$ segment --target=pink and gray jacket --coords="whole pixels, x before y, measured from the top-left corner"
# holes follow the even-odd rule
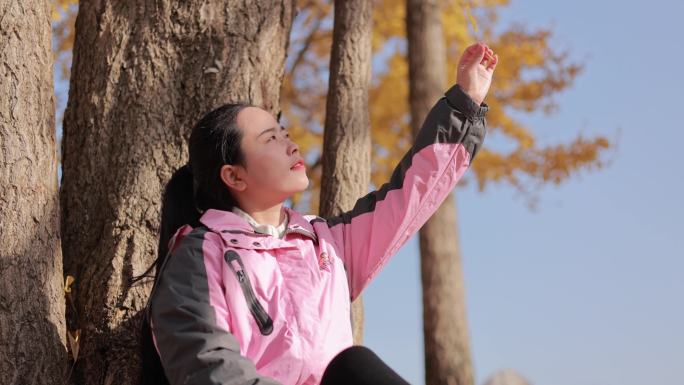
[[[283,239],[255,232],[245,219],[229,211],[208,209],[200,219],[202,227],[181,227],[171,240],[170,252],[159,272],[147,309],[155,345],[170,385],[254,384],[319,385],[325,368],[337,353],[352,345],[350,305],[396,252],[427,220],[440,205],[464,174],[482,145],[485,134],[485,115],[489,108],[485,103],[478,105],[456,84],[449,89],[430,111],[413,145],[396,167],[388,183],[358,200],[352,210],[335,217],[323,218],[286,209],[290,219]]]

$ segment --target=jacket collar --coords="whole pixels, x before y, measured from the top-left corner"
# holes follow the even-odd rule
[[[204,212],[199,221],[213,231],[218,232],[237,232],[254,236],[264,236],[264,234],[257,233],[247,220],[239,215],[230,211],[214,209],[209,209]],[[287,207],[284,207],[289,217],[285,234],[292,233],[297,233],[308,237],[317,242],[317,237],[313,227],[303,215],[298,212]]]
[[[319,242],[315,231],[312,225],[303,215],[298,212],[287,207],[284,207],[289,217],[289,221],[287,227],[286,234],[291,233],[296,233],[301,234],[310,238],[315,242]]]
[[[263,234],[267,234],[277,238],[282,238],[287,230],[287,224],[289,219],[289,215],[287,214],[284,215],[284,219],[278,226],[260,224],[252,217],[247,213],[240,209],[238,206],[234,206],[231,211],[247,220],[251,227],[257,232]]]

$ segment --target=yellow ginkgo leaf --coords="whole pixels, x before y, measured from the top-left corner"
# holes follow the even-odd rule
[[[71,349],[73,359],[76,361],[78,357],[80,340],[80,329],[79,329],[72,332],[67,332],[68,339],[69,345]]]
[[[64,291],[66,293],[70,293],[71,291],[71,285],[75,280],[75,278],[73,276],[69,275],[67,275],[65,280]]]

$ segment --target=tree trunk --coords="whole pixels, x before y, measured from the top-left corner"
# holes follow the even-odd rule
[[[174,170],[188,162],[187,139],[195,122],[208,111],[227,102],[246,101],[277,114],[285,58],[294,11],[294,0],[270,1],[145,1],[82,1],[77,18],[70,91],[64,122],[62,198],[65,271],[76,278],[74,288],[75,310],[68,313],[69,329],[82,329],[81,355],[74,374],[75,384],[134,384],[139,378],[138,332],[141,314],[151,288],[151,280],[131,287],[131,277],[141,274],[155,259],[158,239],[160,202],[163,188]]]
[[[442,205],[420,231],[421,269],[423,292],[423,306],[426,385],[472,385],[474,381],[469,344],[460,250],[457,229],[457,216],[453,197],[451,193]],[[407,29],[409,57],[411,125],[416,134],[434,102],[443,96],[446,84],[446,52],[440,17],[439,0],[407,0]]]
[[[326,118],[324,136],[320,206],[320,215],[325,216],[332,216],[351,209],[358,198],[367,193],[370,179],[370,146],[371,140],[368,104],[368,90],[370,81],[371,67],[372,2],[365,0],[335,0],[334,28],[330,67],[329,87],[326,108]],[[363,340],[363,307],[362,298],[358,297],[352,304],[352,317],[354,344],[361,344]]]
[[[41,0],[1,1],[0,5],[0,145],[0,375],[2,384],[51,384],[65,381],[67,360],[62,258],[60,246],[56,143],[55,136],[55,111],[51,43],[51,2]]]

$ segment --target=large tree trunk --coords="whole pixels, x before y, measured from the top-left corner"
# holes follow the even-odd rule
[[[456,208],[451,193],[442,205],[420,231],[421,269],[423,292],[423,306],[426,385],[472,385],[474,381],[470,352],[459,242],[458,238]],[[439,0],[407,0],[407,30],[409,55],[411,122],[414,132],[417,132],[434,102],[442,96],[446,85],[446,52],[440,17]]]
[[[334,28],[330,67],[329,87],[327,100],[322,165],[322,174],[320,204],[320,215],[325,216],[336,215],[352,208],[356,200],[367,193],[370,179],[370,161],[371,141],[368,104],[368,92],[371,70],[372,2],[365,0],[335,0]],[[352,316],[354,343],[361,344],[363,340],[363,307],[362,298],[358,297],[352,304]]]
[[[0,6],[0,129],[0,384],[52,384],[65,381],[67,357],[64,313],[65,309],[59,227],[59,209],[55,131],[55,111],[51,43],[51,5],[45,0],[1,1]]]
[[[151,281],[131,287],[130,278],[141,273],[155,258],[158,239],[160,201],[163,188],[173,171],[187,161],[187,139],[194,123],[206,112],[226,102],[247,101],[277,114],[285,58],[294,11],[294,0],[270,1],[203,1],[142,0],[138,1],[82,1],[77,19],[70,93],[64,121],[62,202],[65,270],[76,278],[74,286],[75,310],[68,314],[69,327],[82,329],[81,355],[74,374],[76,384],[134,384],[139,379],[138,332],[141,313],[151,288]]]

